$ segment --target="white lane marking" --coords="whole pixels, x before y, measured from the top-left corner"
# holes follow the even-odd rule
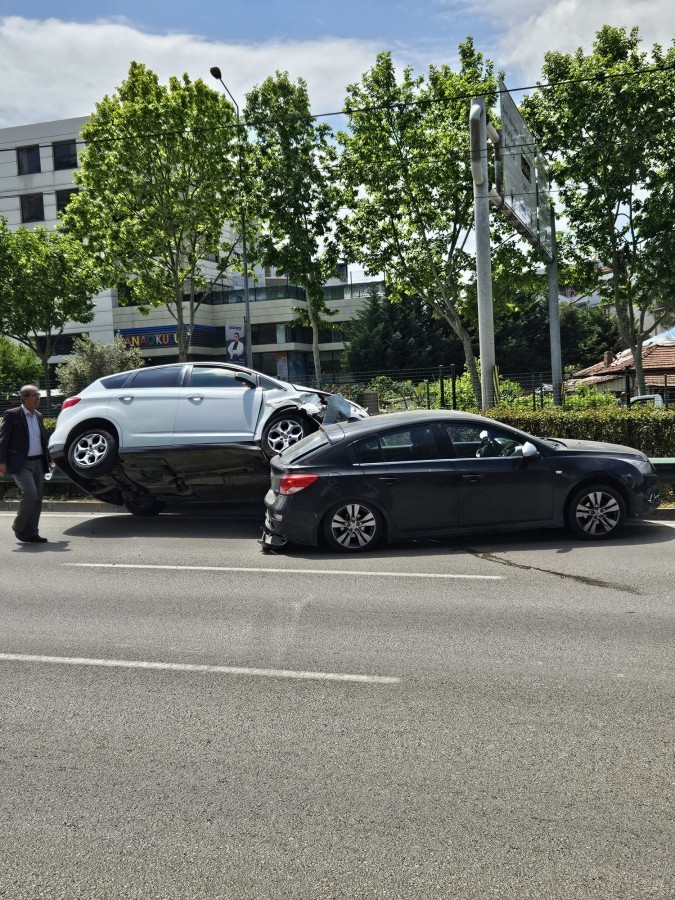
[[[305,569],[262,567],[235,567],[134,564],[76,563],[64,563],[63,567],[100,568],[151,570],[231,572],[233,573],[260,573],[322,575],[357,576],[372,576],[401,578],[456,579],[483,580],[503,580],[505,576],[497,575],[441,574],[431,573],[415,573],[355,570]]]
[[[110,668],[121,668],[202,673],[257,677],[380,684],[398,684],[402,680],[398,677],[358,674],[284,670],[198,664],[168,663],[149,661],[86,658],[4,653],[0,653],[0,661],[87,666]]]

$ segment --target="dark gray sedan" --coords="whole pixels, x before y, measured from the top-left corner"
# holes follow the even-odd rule
[[[659,482],[653,465],[641,451],[608,443],[536,438],[491,419],[462,412],[416,411],[389,414],[356,422],[324,426],[271,460],[271,486],[265,498],[266,514],[262,542],[264,548],[280,547],[287,543],[316,545],[322,537],[333,550],[358,551],[372,549],[383,539],[391,541],[491,530],[525,529],[568,526],[579,538],[604,539],[615,534],[627,517],[646,516],[660,504]]]

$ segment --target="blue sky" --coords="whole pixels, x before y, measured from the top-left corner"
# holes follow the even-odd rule
[[[0,127],[88,115],[99,99],[122,82],[132,60],[145,63],[163,79],[184,73],[210,81],[209,67],[219,65],[230,91],[243,103],[246,91],[279,68],[307,81],[315,113],[325,113],[341,109],[347,84],[359,80],[381,50],[391,50],[398,66],[409,65],[423,73],[431,63],[455,64],[458,43],[471,33],[479,49],[507,73],[507,85],[512,89],[536,82],[545,50],[556,49],[568,52],[579,46],[589,49],[595,33],[603,24],[639,26],[647,47],[656,40],[667,46],[675,36],[675,2],[666,0],[526,0],[340,0],[247,0],[240,2],[170,0],[123,2],[68,0],[0,0]]]

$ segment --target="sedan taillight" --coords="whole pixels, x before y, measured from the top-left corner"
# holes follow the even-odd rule
[[[64,410],[75,405],[80,402],[81,398],[76,396],[71,398],[66,399],[63,403],[61,409]]]
[[[280,480],[279,494],[284,496],[296,493],[304,489],[314,483],[320,477],[315,474],[293,474],[289,475],[283,475]]]

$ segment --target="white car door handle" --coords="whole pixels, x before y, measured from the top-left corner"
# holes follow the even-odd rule
[[[129,401],[134,399],[134,395],[126,395],[124,396],[120,396],[118,399],[122,401]]]
[[[188,396],[187,399],[191,401],[200,401],[204,399],[203,396],[200,396],[197,395],[193,396]]]

